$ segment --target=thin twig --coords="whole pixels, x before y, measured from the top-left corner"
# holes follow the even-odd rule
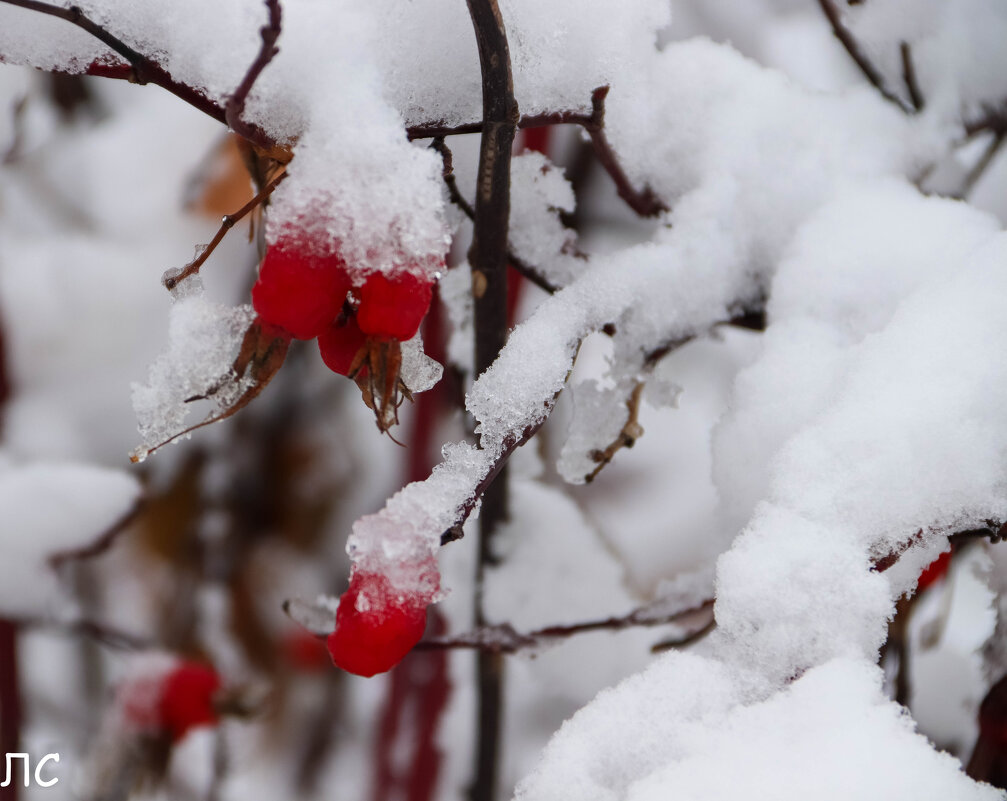
[[[453,171],[453,156],[446,144],[443,137],[434,137],[430,147],[435,150],[441,155],[443,163],[442,176],[449,194],[449,198],[470,220],[474,219],[475,213],[471,205],[458,189],[456,178]],[[508,250],[507,258],[511,266],[520,274],[528,280],[548,293],[553,294],[560,288],[543,275],[539,269],[530,265],[515,255],[512,251]]]
[[[605,101],[609,91],[608,85],[595,89],[592,95],[592,124],[584,127],[591,139],[594,150],[599,162],[614,181],[619,197],[639,215],[643,217],[651,217],[656,216],[668,210],[664,203],[648,185],[639,190],[633,184],[623,169],[607,138],[604,127]]]
[[[171,290],[184,280],[192,275],[197,274],[202,266],[233,226],[265,201],[286,177],[289,173],[282,171],[275,177],[253,198],[240,209],[234,213],[224,217],[218,230],[211,242],[201,251],[197,257],[180,270],[168,271],[162,279],[162,283],[167,289]]]
[[[0,2],[64,20],[82,29],[100,41],[128,62],[131,70],[129,80],[139,84],[154,84],[170,92],[192,106],[222,123],[227,124],[227,115],[225,107],[205,95],[202,91],[177,80],[152,58],[139,52],[89,17],[77,6],[62,7],[34,0],[0,0]],[[263,130],[254,124],[246,124],[242,135],[254,144],[266,150],[276,150],[279,144]],[[108,77],[120,77],[122,73],[117,68]],[[94,74],[105,75],[105,71],[98,71]]]
[[[522,117],[515,123],[518,129],[536,128],[564,124],[576,124],[587,128],[594,124],[593,115],[573,110],[563,110],[554,112]],[[428,138],[444,138],[448,136],[483,133],[483,122],[466,123],[454,126],[449,126],[439,122],[428,122],[406,127],[406,133],[410,141]]]
[[[526,649],[542,647],[553,641],[597,631],[617,631],[631,628],[663,626],[679,622],[686,617],[712,609],[715,600],[707,599],[697,604],[689,604],[669,612],[655,613],[655,603],[638,608],[625,615],[571,624],[554,625],[541,628],[525,633],[517,632],[510,624],[484,625],[468,633],[451,637],[433,638],[422,641],[417,645],[417,649],[467,649],[510,654]]]
[[[1002,130],[994,133],[992,138],[980,158],[966,176],[956,196],[963,199],[968,198],[974,188],[993,162],[1007,137],[1007,131]]]
[[[53,568],[58,569],[67,562],[84,560],[105,554],[117,539],[136,519],[144,506],[144,501],[141,497],[130,508],[90,543],[84,546],[55,552],[49,555],[48,562]]]
[[[889,89],[882,74],[862,50],[860,44],[850,30],[844,25],[839,11],[832,0],[818,0],[820,6],[830,25],[834,34],[863,74],[884,98],[900,108],[903,112],[912,113],[914,109],[904,100]]]
[[[911,49],[908,42],[902,41],[900,45],[903,81],[905,85],[916,113],[922,111],[925,105],[925,99],[920,88]]]
[[[226,121],[233,131],[250,140],[254,137],[255,128],[243,119],[246,101],[256,81],[266,67],[280,51],[276,44],[280,34],[282,14],[279,0],[265,0],[268,13],[268,24],[260,29],[262,42],[259,52],[233,94],[228,98],[225,108]]]
[[[17,620],[18,627],[27,630],[50,631],[70,636],[79,636],[87,638],[115,650],[134,651],[150,649],[157,645],[154,641],[146,637],[121,630],[100,622],[84,619],[67,622],[30,618]]]
[[[589,455],[596,464],[595,468],[584,477],[585,482],[590,483],[622,448],[631,448],[644,432],[642,427],[639,423],[639,409],[645,382],[637,380],[629,397],[626,401],[627,419],[616,438],[603,449],[593,450]]]
[[[568,124],[579,124],[589,135],[596,157],[615,183],[618,194],[638,215],[645,217],[655,216],[667,210],[667,206],[648,186],[638,191],[625,172],[605,133],[604,125],[605,111],[605,101],[609,92],[609,86],[601,86],[592,91],[592,110],[590,114],[577,111],[561,111],[521,118],[517,123],[518,128],[533,128],[547,125]],[[410,139],[429,138],[442,138],[453,135],[483,132],[483,123],[470,123],[457,126],[444,126],[439,123],[425,123],[407,128],[407,135]]]

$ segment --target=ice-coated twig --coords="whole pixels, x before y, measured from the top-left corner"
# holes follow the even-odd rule
[[[179,270],[166,273],[162,280],[163,285],[169,290],[173,290],[185,279],[199,272],[202,266],[220,243],[233,226],[265,201],[286,177],[289,173],[282,171],[275,177],[253,198],[240,209],[232,214],[226,215],[222,220],[220,227],[211,241],[192,261]]]
[[[470,220],[474,219],[474,210],[471,205],[458,189],[456,178],[453,171],[453,156],[446,144],[443,137],[435,137],[430,147],[435,150],[441,155],[443,163],[442,176],[451,200]],[[539,269],[530,265],[515,255],[512,251],[508,251],[507,258],[511,266],[520,274],[532,283],[551,294],[560,288],[546,278]]]
[[[668,611],[663,608],[655,615],[655,605],[651,604],[638,608],[623,616],[612,617],[572,624],[552,625],[524,633],[518,632],[509,624],[484,625],[470,632],[450,637],[431,638],[420,642],[416,647],[420,649],[468,649],[511,654],[523,650],[543,647],[554,641],[565,639],[581,634],[598,631],[614,631],[642,627],[654,627],[676,623],[689,616],[711,610],[715,600],[707,599],[698,604],[688,604],[684,607]],[[700,630],[707,629],[708,622],[704,622]]]
[[[226,108],[205,95],[202,91],[177,80],[152,58],[141,53],[114,35],[103,26],[86,15],[80,7],[73,5],[66,7],[54,5],[36,0],[0,0],[2,3],[62,19],[82,29],[100,41],[128,62],[129,72],[99,64],[94,74],[102,77],[125,78],[137,84],[154,84],[173,94],[195,108],[224,124],[228,123]],[[241,134],[255,145],[269,151],[276,151],[280,145],[257,125],[246,123]]]
[[[226,121],[233,131],[252,141],[255,134],[255,128],[243,119],[246,101],[256,81],[266,67],[280,51],[276,44],[281,32],[282,14],[279,0],[264,0],[268,13],[268,23],[260,29],[261,45],[259,52],[246,72],[244,77],[235,91],[228,99],[225,106]]]
[[[832,29],[833,33],[845,49],[862,73],[884,98],[898,107],[907,114],[915,111],[914,107],[896,94],[888,87],[884,77],[864,52],[853,33],[843,23],[840,12],[832,0],[817,0]]]

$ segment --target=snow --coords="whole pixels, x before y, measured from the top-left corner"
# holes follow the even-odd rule
[[[52,462],[41,462],[22,465],[6,461],[0,468],[0,509],[3,513],[4,523],[0,544],[4,557],[0,562],[0,613],[7,617],[42,618],[59,613],[61,597],[57,577],[48,559],[58,554],[83,548],[91,544],[127,514],[139,499],[140,489],[136,480],[123,472],[79,464]]]
[[[134,409],[137,415],[142,443],[135,454],[141,461],[154,448],[179,436],[187,428],[187,419],[195,398],[208,398],[211,410],[207,417],[219,414],[231,407],[251,385],[249,376],[236,376],[232,367],[245,333],[254,320],[254,311],[247,305],[231,308],[205,299],[199,277],[193,276],[180,283],[174,291],[174,302],[169,319],[167,350],[151,365],[147,384],[134,383],[132,389]]]
[[[634,187],[652,189],[671,210],[645,225],[578,238],[559,221],[576,199],[562,171],[539,153],[514,158],[510,246],[562,288],[529,311],[492,367],[472,381],[466,400],[477,440],[446,445],[439,467],[354,523],[346,548],[356,572],[383,573],[395,591],[426,603],[471,589],[446,555],[448,582],[421,570],[439,554],[441,536],[478,511],[476,497],[511,450],[543,425],[568,385],[574,408],[565,443],[544,443],[545,469],[513,480],[514,517],[495,543],[504,562],[487,575],[488,615],[521,629],[619,614],[647,603],[699,603],[715,591],[717,629],[691,652],[663,656],[638,675],[659,632],[595,635],[560,645],[515,668],[522,722],[508,724],[521,752],[507,770],[523,773],[543,731],[581,705],[516,792],[519,799],[786,798],[994,798],[915,732],[911,718],[884,698],[877,656],[896,604],[954,532],[1003,515],[1007,504],[1007,368],[1003,367],[1006,240],[998,220],[966,203],[922,194],[962,175],[977,152],[953,153],[963,122],[1007,94],[1002,42],[1007,16],[992,0],[842,3],[843,16],[899,97],[906,97],[898,46],[909,43],[927,103],[923,114],[908,115],[864,84],[818,14],[791,0],[677,2],[675,26],[662,0],[566,0],[502,0],[522,114],[587,109],[592,89],[607,84],[606,135]],[[15,379],[5,435],[13,459],[0,472],[0,506],[7,515],[0,602],[4,615],[46,615],[57,598],[46,556],[87,542],[128,509],[138,493],[131,478],[95,467],[24,462],[22,457],[78,452],[101,462],[89,429],[125,368],[103,356],[160,309],[139,287],[173,262],[154,246],[174,237],[196,242],[185,223],[160,214],[175,203],[182,156],[206,131],[188,123],[159,131],[160,105],[153,112],[83,130],[58,126],[54,111],[29,121],[56,153],[5,184],[0,306]],[[357,283],[373,270],[439,273],[458,214],[447,209],[437,153],[406,137],[407,125],[469,123],[481,116],[477,54],[464,4],[285,0],[279,53],[254,87],[245,116],[291,149],[290,177],[270,200],[266,241],[294,229],[347,259]],[[209,299],[192,278],[171,301],[165,349],[133,396],[145,449],[173,437],[188,425],[194,397],[211,394],[210,413],[226,410],[248,386],[232,376],[233,357],[254,313],[239,304],[253,273],[248,248],[224,303]],[[216,103],[226,102],[258,50],[264,4],[90,0],[84,8]],[[6,61],[77,72],[106,51],[69,25],[0,4],[0,51]],[[386,463],[353,457],[372,447],[351,424],[342,429],[305,426],[301,437],[323,441],[333,473],[376,508],[365,478]],[[977,665],[948,644],[918,675],[940,677],[957,664],[968,673],[958,712],[931,708],[926,732],[963,732],[982,690]],[[624,425],[630,393],[643,383],[641,446],[606,468],[593,499],[549,481],[581,482]],[[456,330],[449,360],[469,367],[469,268],[462,263],[439,284]],[[225,635],[234,614],[226,586],[201,591],[202,631],[240,672],[244,655]],[[417,339],[403,345],[403,381],[418,392],[442,374]],[[732,315],[764,305],[769,326],[758,336],[716,333]],[[602,329],[611,333],[597,370],[570,378],[579,354]],[[1003,164],[986,175],[984,206],[998,210]],[[985,652],[990,681],[1004,669],[1003,646],[994,637]],[[133,179],[104,181],[93,163],[114,164]],[[378,707],[373,689],[353,702],[362,719]],[[134,143],[162,138],[172,143],[158,158]],[[1002,595],[1002,561],[993,556],[989,586]],[[1,87],[7,100],[27,90],[20,78]],[[200,488],[224,495],[230,472]],[[317,549],[327,557],[342,541],[333,537]],[[715,37],[669,42],[698,30]],[[469,624],[455,606],[452,631]],[[151,349],[148,335],[128,362]]]

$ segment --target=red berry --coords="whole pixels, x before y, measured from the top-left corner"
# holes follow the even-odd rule
[[[917,592],[922,591],[934,583],[946,574],[950,565],[951,557],[952,552],[950,550],[943,553],[934,560],[922,573],[918,581],[917,588]]]
[[[410,340],[415,335],[431,303],[433,283],[430,279],[405,272],[389,276],[379,272],[371,274],[360,289],[360,304],[357,315],[359,327],[365,334],[382,339]]]
[[[280,327],[297,339],[311,339],[319,335],[340,313],[351,285],[344,261],[337,255],[320,256],[313,254],[294,240],[281,240],[268,249],[252,292],[253,305],[263,323]]]
[[[178,741],[192,728],[207,725],[215,725],[218,721],[218,714],[213,703],[213,697],[220,687],[220,678],[211,666],[193,662],[183,662],[164,678],[159,707],[162,728],[170,733],[173,740]]]
[[[396,592],[385,577],[379,574],[353,574],[348,591],[341,596],[336,615],[336,628],[326,641],[333,662],[346,671],[368,677],[391,669],[413,648],[423,635],[426,623],[426,604],[419,598],[406,596]]]
[[[360,329],[355,319],[351,317],[342,325],[331,325],[319,335],[318,342],[321,355],[324,362],[331,370],[341,375],[348,375],[359,350],[366,344],[367,337]]]

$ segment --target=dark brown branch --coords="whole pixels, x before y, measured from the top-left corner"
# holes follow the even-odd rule
[[[209,244],[201,251],[197,257],[181,269],[167,272],[162,279],[162,283],[167,289],[172,290],[181,282],[192,275],[197,274],[202,266],[234,225],[265,201],[286,177],[288,173],[282,171],[270,181],[259,193],[235,213],[225,216],[216,234]]]
[[[574,110],[563,110],[555,112],[521,117],[515,125],[519,130],[565,124],[576,124],[588,129],[596,123],[594,115]],[[427,122],[407,127],[407,137],[410,141],[428,138],[444,138],[448,136],[482,133],[483,126],[482,122],[467,123],[455,126],[449,126],[439,122]]]
[[[507,339],[507,256],[510,204],[510,160],[519,112],[513,92],[510,56],[505,26],[496,0],[466,0],[479,52],[482,83],[483,121],[473,221],[473,239],[468,256],[472,274],[475,338],[475,373],[479,376],[495,362]],[[477,658],[477,737],[475,753],[475,773],[471,789],[471,801],[493,801],[497,789],[503,701],[503,662],[500,654],[479,652]],[[485,488],[479,522],[478,556],[475,581],[475,626],[484,625],[483,579],[486,567],[495,562],[492,538],[509,515],[506,460],[500,460],[495,479]]]
[[[254,140],[256,128],[243,120],[243,116],[247,99],[256,81],[266,67],[280,51],[276,44],[280,34],[282,14],[279,0],[265,0],[268,13],[268,24],[259,30],[262,41],[259,53],[248,69],[243,79],[233,94],[228,98],[225,108],[226,121],[233,131],[250,141]]]
[[[916,112],[922,111],[925,105],[925,99],[920,88],[910,45],[904,41],[900,43],[900,53],[902,65],[903,82]]]
[[[474,219],[474,210],[458,188],[457,183],[453,170],[453,156],[446,144],[443,137],[435,137],[430,147],[435,150],[441,155],[443,163],[442,176],[449,194],[449,198],[470,220]],[[534,284],[550,294],[554,293],[560,288],[551,282],[536,268],[529,265],[512,252],[508,250],[507,259],[511,266],[520,274]]]
[[[832,0],[818,0],[819,4],[831,27],[834,35],[840,42],[866,78],[885,99],[897,106],[906,113],[910,113],[914,110],[908,103],[889,89],[883,76],[863,51],[860,44],[849,29],[844,25],[839,11]]]
[[[607,139],[604,128],[605,101],[610,87],[604,86],[595,90],[592,95],[592,124],[584,127],[591,139],[595,153],[600,163],[615,183],[618,195],[641,217],[653,217],[667,211],[667,207],[648,185],[641,190],[636,189],[623,169],[615,153]]]
[[[1007,131],[1001,130],[995,132],[990,142],[979,159],[966,176],[956,197],[964,199],[968,197],[976,185],[991,165],[1007,137]]]
[[[151,58],[139,52],[114,35],[89,17],[77,6],[64,7],[52,5],[36,0],[0,0],[0,2],[64,20],[82,29],[100,41],[128,62],[131,72],[128,79],[133,83],[157,85],[204,113],[222,123],[227,124],[226,108],[205,95],[202,91],[174,79],[169,72]],[[258,126],[246,124],[243,136],[256,145],[266,150],[275,150],[279,144]],[[121,72],[116,68],[108,77],[120,77]],[[105,75],[104,71],[95,71],[99,75]]]
[[[715,600],[708,599],[696,605],[663,613],[655,613],[655,603],[634,610],[626,615],[572,624],[549,626],[525,633],[518,632],[508,624],[484,625],[471,632],[453,637],[433,638],[420,642],[416,647],[420,649],[467,649],[510,654],[526,649],[542,647],[551,641],[565,639],[581,634],[598,631],[615,631],[641,627],[653,627],[674,624],[689,616],[712,609]]]

